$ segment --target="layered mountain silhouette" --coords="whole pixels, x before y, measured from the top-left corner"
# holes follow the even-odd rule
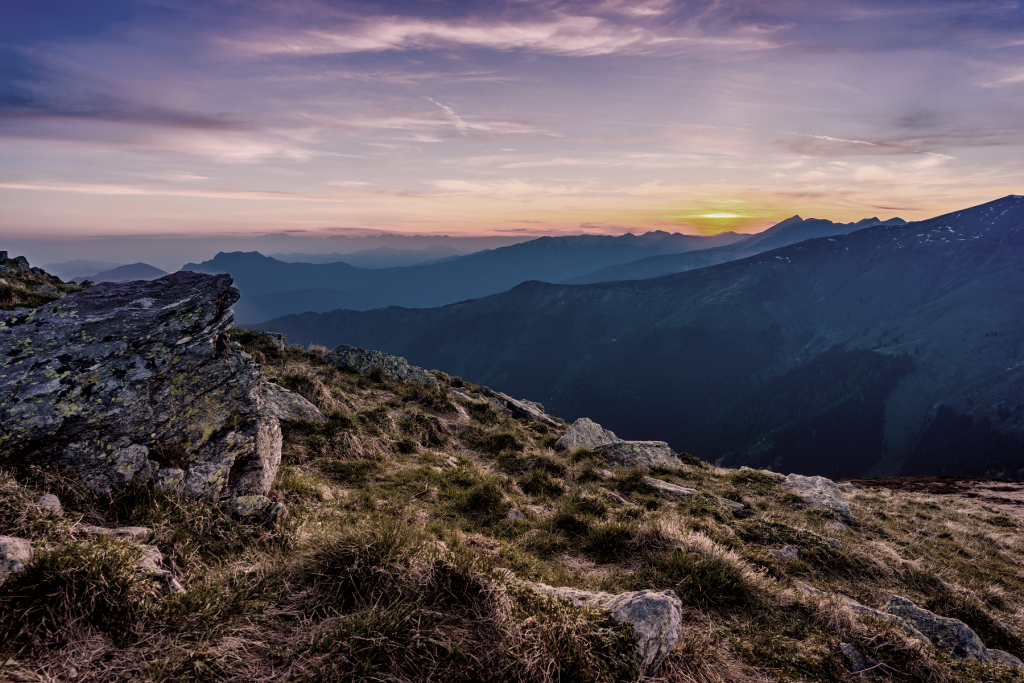
[[[627,263],[610,266],[578,277],[566,279],[565,284],[584,284],[620,280],[646,279],[696,269],[752,256],[809,239],[849,233],[861,229],[878,225],[901,225],[906,222],[899,218],[880,221],[877,217],[844,224],[822,219],[804,219],[796,215],[744,240],[728,245],[680,254],[653,256]]]
[[[400,267],[431,263],[466,255],[470,253],[445,245],[433,245],[422,249],[407,249],[384,246],[347,253],[313,254],[296,253],[284,254],[274,254],[270,256],[280,261],[319,264],[342,262],[361,268],[379,268]]]
[[[555,282],[608,266],[654,255],[727,245],[746,238],[732,232],[711,236],[696,236],[658,231],[642,235],[546,237],[438,263],[400,268],[361,269],[342,262],[322,264],[288,263],[253,252],[218,253],[214,259],[198,264],[186,264],[182,269],[205,273],[231,273],[244,298],[234,307],[240,323],[255,323],[290,313],[326,311],[341,308],[364,310],[389,306],[432,307],[506,291],[525,281],[540,280]]]
[[[153,280],[167,274],[167,272],[145,263],[140,262],[134,264],[124,265],[92,275],[75,277],[73,281],[80,282],[90,280],[96,283],[105,282],[125,282],[139,280]]]
[[[666,438],[674,448],[732,465],[772,466],[785,471],[842,476],[903,473],[1018,475],[1024,464],[1020,437],[1024,411],[1024,197],[1013,196],[917,223],[875,226],[809,240],[731,262],[657,278],[573,286],[529,281],[501,294],[434,309],[391,309],[291,315],[261,325],[301,343],[350,344],[399,354],[420,366],[445,368],[475,382],[538,401],[566,420],[586,415],[628,439]]]

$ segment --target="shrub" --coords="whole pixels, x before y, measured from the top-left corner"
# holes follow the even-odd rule
[[[510,507],[505,501],[501,489],[492,481],[485,481],[474,485],[457,495],[453,501],[455,509],[461,512],[481,516],[505,515]]]
[[[672,587],[684,603],[703,609],[744,605],[757,602],[756,575],[736,554],[721,547],[706,537],[695,536],[690,539],[686,548],[676,549],[668,557],[654,558],[634,576],[635,586],[645,588]]]

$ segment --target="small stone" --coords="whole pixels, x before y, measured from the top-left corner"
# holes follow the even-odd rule
[[[828,542],[830,546],[837,550],[841,549],[842,545],[840,541],[836,539],[829,539]]]
[[[260,495],[253,495],[251,496],[242,496],[235,498],[221,501],[220,506],[232,517],[241,521],[252,521],[252,518],[262,516],[264,512],[268,510],[272,503],[268,497]]]
[[[830,520],[824,525],[829,529],[833,531],[840,532],[847,532],[851,530],[849,526],[844,523],[837,520]]]
[[[841,643],[841,648],[843,652],[849,659],[851,664],[849,669],[851,673],[859,673],[865,671],[868,667],[866,659],[851,645],[847,643]]]
[[[56,515],[62,514],[62,506],[60,500],[56,495],[47,493],[43,495],[38,499],[37,504],[46,511]]]
[[[150,574],[160,585],[164,593],[175,593],[184,592],[184,588],[171,572],[163,568],[163,556],[161,552],[156,546],[143,545],[143,555],[139,562],[138,567],[140,571]]]
[[[32,547],[30,541],[22,538],[7,536],[0,536],[0,579],[4,574],[23,571],[26,564],[30,562],[32,557]]]
[[[799,550],[795,547],[791,545],[786,545],[779,549],[770,550],[771,554],[781,561],[797,561],[800,557]]]
[[[932,532],[927,530],[919,529],[914,532],[915,534],[930,538],[936,537],[936,534]]]
[[[612,472],[611,471],[606,469],[602,469],[599,474],[604,478],[609,479],[607,478],[611,478],[614,476]]]
[[[858,491],[861,489],[850,482],[839,482],[836,486],[842,489],[854,491]]]
[[[167,492],[177,491],[182,485],[185,479],[185,473],[182,469],[176,468],[161,468],[155,476],[157,489]]]
[[[303,420],[323,424],[327,422],[328,418],[322,414],[318,408],[302,396],[276,384],[267,382],[266,404],[267,411],[279,419],[287,421]]]
[[[82,532],[91,536],[108,536],[114,538],[126,540],[135,543],[144,543],[150,540],[153,536],[153,531],[149,528],[136,526],[111,528],[88,525],[84,525],[77,528]]]
[[[521,511],[517,509],[513,508],[508,513],[507,518],[510,520],[525,520],[526,518],[525,514]]]
[[[683,498],[693,496],[699,492],[695,489],[681,486],[650,477],[645,477],[643,481],[654,488],[660,493],[677,498]]]
[[[448,464],[453,467],[457,467],[458,465],[458,460],[457,458],[453,456],[449,456],[447,460]]]
[[[289,512],[285,504],[281,502],[275,502],[270,508],[268,515],[267,522],[272,525],[278,526],[284,524],[289,519]]]

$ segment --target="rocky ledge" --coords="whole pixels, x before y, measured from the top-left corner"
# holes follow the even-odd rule
[[[230,343],[227,333],[233,322],[232,304],[240,298],[230,276],[180,272],[149,282],[107,283],[65,297],[37,309],[0,312],[0,424],[0,456],[24,462],[56,462],[76,469],[82,482],[101,494],[132,481],[147,481],[212,501],[239,496],[266,494],[282,458],[279,418],[296,414],[307,419],[318,411],[303,398],[269,384],[250,357]]]

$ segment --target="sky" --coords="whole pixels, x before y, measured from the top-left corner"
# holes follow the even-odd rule
[[[1024,190],[1024,12],[1018,2],[921,0],[607,1],[364,2],[232,0],[0,0],[0,236],[21,240],[258,236],[267,233],[311,237],[396,234],[530,237],[544,234],[757,231],[794,214],[848,221],[872,216],[922,219]]]

